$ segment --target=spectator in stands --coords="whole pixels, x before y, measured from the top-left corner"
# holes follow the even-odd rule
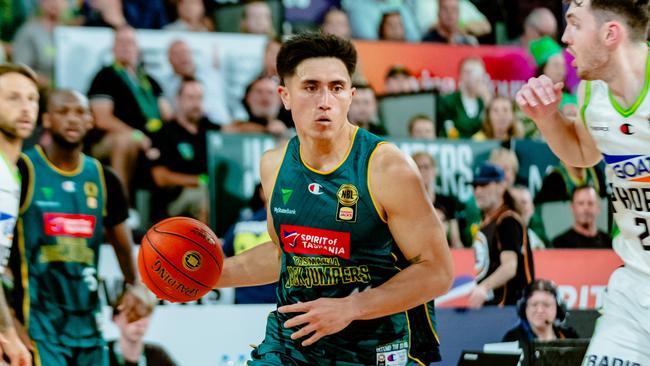
[[[500,167],[504,173],[504,177],[505,183],[507,188],[514,186],[517,176],[519,168],[519,162],[515,152],[509,149],[505,148],[498,148],[491,151],[489,158],[489,162]]]
[[[231,119],[226,103],[224,82],[220,70],[214,67],[212,63],[208,62],[203,64],[205,67],[201,68],[196,63],[191,49],[187,43],[182,40],[175,40],[170,45],[168,49],[168,60],[172,68],[172,74],[167,76],[162,84],[164,95],[167,101],[174,107],[179,87],[183,78],[193,78],[199,80],[203,85],[204,90],[203,109],[209,119],[214,123],[222,125],[229,123]]]
[[[342,10],[338,8],[330,8],[324,15],[321,25],[321,31],[326,34],[332,34],[344,39],[351,39],[351,31],[348,17],[346,13]]]
[[[463,60],[460,66],[459,87],[458,91],[452,93],[438,98],[437,115],[436,119],[437,123],[437,136],[453,139],[460,138],[470,138],[481,129],[484,108],[490,101],[492,97],[488,85],[489,77],[485,70],[485,66],[483,62],[480,58],[471,57]]]
[[[595,221],[600,213],[600,200],[594,188],[590,186],[578,186],[573,192],[571,202],[571,208],[574,219],[574,223],[571,228],[554,239],[552,243],[553,247],[558,248],[578,248],[582,249],[589,248],[612,248],[612,242],[611,237],[606,233],[598,229]]]
[[[444,225],[447,237],[450,247],[455,248],[463,248],[458,223],[455,217],[458,207],[455,199],[451,197],[442,195],[436,192],[435,183],[437,174],[436,167],[436,162],[430,154],[421,151],[412,154],[411,156],[417,166],[428,196],[431,200],[438,216]]]
[[[532,254],[524,225],[521,218],[516,212],[514,201],[508,192],[504,183],[504,171],[499,167],[490,163],[483,163],[477,170],[472,183],[474,187],[474,195],[483,219],[481,223],[480,230],[475,237],[473,246],[475,251],[477,276],[476,277],[477,285],[471,292],[469,296],[469,305],[473,308],[479,308],[484,305],[514,305],[521,295],[524,288],[534,280],[534,270]]]
[[[129,25],[138,29],[162,29],[168,22],[163,0],[149,0],[145,1],[139,0],[122,0],[122,5],[125,17]]]
[[[577,118],[578,109],[577,104],[577,97],[569,91],[566,81],[567,71],[565,59],[560,45],[548,35],[529,42],[529,50],[534,58],[537,65],[536,76],[545,75],[549,77],[554,83],[564,82],[562,94],[562,99],[559,108],[568,118]]]
[[[408,123],[408,133],[409,137],[419,139],[433,140],[436,138],[435,133],[435,124],[431,118],[423,114],[419,114],[412,117],[411,118]]]
[[[203,0],[177,0],[176,7],[178,16],[177,20],[163,27],[166,30],[178,30],[183,31],[206,32],[214,31],[214,25],[211,19],[206,16]]]
[[[176,366],[176,363],[162,347],[144,342],[144,337],[149,327],[151,317],[157,302],[154,296],[149,293],[147,289],[141,286],[128,288],[118,299],[113,307],[112,320],[119,330],[119,339],[108,342],[109,360],[109,366]]]
[[[557,35],[558,26],[555,15],[547,8],[543,7],[539,7],[531,11],[524,21],[523,28],[524,30],[522,35],[516,40],[515,44],[528,51],[531,42],[545,36],[548,36],[554,39]]]
[[[109,27],[115,29],[127,25],[127,21],[124,15],[122,3],[120,0],[95,0],[91,1],[84,1],[83,5],[81,9],[81,14],[83,18],[82,24],[85,26],[94,27]]]
[[[187,78],[182,80],[177,96],[176,119],[165,124],[161,130],[153,136],[153,147],[158,153],[150,154],[152,178],[158,188],[152,201],[156,206],[152,215],[162,214],[151,219],[158,220],[165,218],[165,213],[169,216],[186,215],[208,223],[209,199],[207,187],[207,158],[206,133],[211,130],[216,130],[220,127],[212,123],[204,117],[203,108],[203,85],[195,79]]]
[[[583,168],[571,166],[561,161],[560,165],[554,168],[544,177],[540,190],[535,197],[535,204],[539,205],[545,202],[562,201],[570,201],[576,187],[585,185],[592,186],[600,197],[607,197],[605,178],[599,166],[587,168]]]
[[[2,50],[0,53],[4,53],[7,59],[9,59],[12,53],[11,44],[15,36],[16,31],[21,27],[29,15],[28,10],[24,1],[16,0],[11,0],[9,1],[1,2],[6,6],[0,6],[0,47]]]
[[[243,211],[239,219],[226,233],[223,238],[223,246],[224,254],[229,257],[239,254],[271,240],[267,228],[266,196],[263,192],[261,182],[255,186],[255,191],[249,202],[248,209]],[[274,303],[277,301],[276,295],[277,283],[248,287],[235,288],[235,304]]]
[[[407,4],[408,0],[341,0],[341,8],[347,13],[352,29],[352,36],[356,39],[367,39],[374,40],[378,39],[378,31],[383,13],[392,12],[396,11],[400,13],[405,31],[406,39],[411,42],[416,42],[420,41],[420,35],[415,18],[410,8]]]
[[[278,38],[269,38],[266,44],[264,51],[263,63],[261,72],[260,76],[275,78],[279,80],[279,77],[277,73],[276,62],[277,55],[281,46],[281,40]]]
[[[543,341],[571,338],[578,338],[578,334],[571,328],[563,327],[567,314],[567,310],[555,284],[548,280],[538,279],[525,288],[522,296],[516,304],[518,318],[518,324],[504,335],[502,342],[518,342],[524,356],[523,366],[532,365],[533,346],[534,340]]]
[[[396,41],[402,42],[406,40],[405,36],[405,32],[400,13],[397,11],[391,11],[383,14],[378,30],[378,36],[379,40]]]
[[[109,158],[111,165],[121,179],[126,188],[127,192],[131,191],[136,162],[140,152],[147,152],[151,146],[150,136],[161,128],[164,120],[168,120],[171,115],[171,108],[162,95],[162,91],[156,81],[144,71],[138,62],[139,52],[134,29],[128,26],[116,29],[113,48],[114,63],[101,69],[95,76],[88,91],[91,109],[94,116],[99,134],[95,140],[96,144],[91,147],[92,154],[99,159]]]
[[[384,84],[385,94],[393,94],[412,93],[420,91],[419,84],[417,79],[407,67],[398,64],[391,67],[388,71],[385,78]]]
[[[245,108],[249,116],[247,121],[236,121],[223,127],[225,132],[251,133],[263,133],[267,132],[276,135],[283,135],[288,126],[282,121],[278,119],[282,108],[282,103],[277,90],[279,84],[276,78],[261,76],[252,81],[246,89],[243,102]]]
[[[507,97],[499,96],[491,100],[486,109],[480,131],[473,135],[472,139],[476,141],[495,140],[506,142],[514,138],[524,138],[523,124],[516,118],[515,111],[515,103]]]
[[[350,122],[377,135],[385,135],[386,131],[383,125],[379,119],[378,104],[374,90],[368,84],[362,84],[360,85],[355,85],[356,91],[352,99],[348,114],[348,118]]]
[[[473,36],[463,33],[459,27],[459,9],[458,0],[439,0],[438,17],[438,23],[422,37],[422,42],[431,42],[452,44],[465,45],[478,45],[478,40]]]
[[[524,224],[527,225],[527,229],[528,237],[531,249],[546,249],[546,244],[536,232],[530,224],[536,225],[530,220],[534,217],[535,209],[531,193],[525,186],[520,185],[516,185],[508,189],[514,201],[516,210],[521,217]],[[543,227],[540,222],[539,228],[541,227],[543,231]]]
[[[488,20],[470,0],[458,0],[459,10],[459,20],[458,25],[461,30],[466,33],[478,37],[486,35],[492,31],[491,26]],[[425,35],[427,31],[435,27],[438,20],[439,4],[439,0],[413,0],[408,3],[411,6],[412,12],[416,16],[418,25],[422,35]]]
[[[32,18],[18,29],[12,44],[12,56],[13,62],[25,64],[30,67],[37,73],[40,86],[44,88],[49,87],[52,83],[55,56],[54,33],[55,27],[63,24],[63,16],[68,8],[68,4],[66,0],[39,0],[40,12],[38,16]]]
[[[257,0],[255,1],[250,1],[245,5],[240,24],[240,29],[242,33],[259,34],[266,35],[271,37],[275,36],[276,32],[273,26],[272,13],[270,6],[266,1]]]

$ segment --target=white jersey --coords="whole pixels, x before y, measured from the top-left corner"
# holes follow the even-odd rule
[[[606,164],[606,174],[611,187],[615,226],[612,233],[614,250],[623,260],[625,265],[644,273],[650,275],[650,96],[647,95],[650,81],[650,72],[646,70],[646,80],[642,92],[634,104],[626,109],[621,107],[610,94],[607,84],[602,81],[589,81],[585,83],[585,96],[581,114],[583,121],[596,142]]]
[[[3,272],[7,264],[11,248],[16,220],[18,215],[20,195],[20,180],[15,166],[9,164],[4,155],[0,152],[0,272]]]

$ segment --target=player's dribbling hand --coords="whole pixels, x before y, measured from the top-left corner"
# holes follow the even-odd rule
[[[4,354],[10,361],[11,366],[32,366],[32,360],[31,355],[23,343],[16,334],[13,328],[4,333],[0,334],[0,359],[1,361]]]
[[[538,121],[547,117],[558,111],[558,108],[561,101],[563,82],[555,83],[546,75],[542,75],[536,78],[531,78],[517,93],[515,99],[522,111],[533,120]]]
[[[277,310],[282,313],[305,313],[300,315],[297,315],[284,323],[284,328],[290,328],[299,326],[303,327],[291,335],[291,339],[296,340],[305,337],[309,337],[302,342],[302,346],[308,346],[313,344],[324,336],[336,333],[342,330],[350,324],[353,320],[352,315],[347,312],[351,307],[346,302],[345,298],[321,298],[313,301],[305,302],[282,306]]]

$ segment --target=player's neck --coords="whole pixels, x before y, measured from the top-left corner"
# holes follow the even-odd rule
[[[18,160],[22,147],[22,140],[17,138],[8,138],[8,136],[2,132],[0,132],[0,150],[7,160],[11,163],[15,164]]]
[[[341,163],[346,157],[350,146],[353,142],[354,133],[358,127],[354,126],[347,122],[336,134],[330,138],[316,139],[308,137],[300,140],[300,154],[303,162],[311,167],[320,171],[330,171]]]
[[[137,363],[141,356],[144,351],[144,340],[134,341],[125,340],[123,337],[118,340],[124,359],[132,363]]]
[[[81,161],[81,154],[82,146],[71,148],[58,146],[56,142],[53,141],[42,145],[43,150],[49,161],[58,168],[65,171],[72,171],[78,168]]]
[[[648,48],[646,43],[639,43],[625,47],[623,46],[615,53],[614,66],[617,71],[604,79],[607,83],[612,94],[623,106],[628,107],[634,104],[641,93],[645,83],[648,52]]]

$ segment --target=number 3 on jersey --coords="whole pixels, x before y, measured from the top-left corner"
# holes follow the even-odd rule
[[[638,217],[634,220],[637,226],[641,226],[643,231],[642,232],[639,236],[639,238],[641,242],[641,244],[646,251],[650,251],[650,240],[648,240],[648,243],[644,243],[650,236],[650,229],[648,221],[650,221],[650,220],[644,218]]]

